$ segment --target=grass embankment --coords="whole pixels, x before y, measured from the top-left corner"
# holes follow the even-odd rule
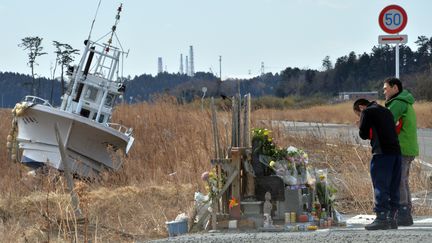
[[[151,104],[140,104],[118,107],[114,115],[114,121],[134,128],[135,143],[121,170],[117,173],[104,174],[99,182],[76,181],[76,190],[80,198],[80,205],[87,220],[76,220],[73,216],[64,181],[57,171],[49,171],[44,175],[28,176],[26,168],[19,164],[8,161],[5,145],[0,149],[0,238],[4,242],[28,241],[32,242],[47,241],[57,242],[90,240],[94,242],[131,241],[162,237],[167,236],[165,222],[172,220],[181,212],[190,213],[194,204],[193,200],[195,191],[204,191],[204,186],[200,178],[201,173],[211,167],[209,161],[213,156],[211,126],[209,110],[178,105],[174,101],[167,99]],[[366,148],[331,141],[332,145],[311,135],[303,137],[291,137],[277,128],[267,127],[273,131],[273,136],[277,145],[282,146],[292,145],[306,150],[310,157],[310,163],[317,168],[329,168],[332,180],[338,189],[338,208],[345,212],[356,213],[372,212],[372,198],[371,185],[368,173],[368,162],[371,154]],[[259,110],[252,112],[253,127],[259,126],[258,119],[305,120],[305,116],[322,118],[314,121],[352,123],[350,104],[340,104],[333,107],[342,114],[330,113],[332,106],[314,107],[302,110]],[[411,180],[412,192],[428,190],[427,182],[417,166],[413,165]],[[0,110],[0,138],[5,142],[11,123],[10,110]],[[221,138],[230,137],[230,120],[228,113],[221,111],[218,115]],[[430,207],[416,207],[416,213],[430,213]],[[430,104],[428,108],[423,108],[426,115],[430,108]],[[341,120],[331,120],[338,116]]]

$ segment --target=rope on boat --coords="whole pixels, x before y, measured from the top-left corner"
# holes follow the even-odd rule
[[[18,143],[17,139],[18,133],[18,128],[17,117],[21,116],[23,115],[25,111],[29,106],[27,102],[21,102],[16,104],[12,111],[13,116],[11,129],[7,137],[7,142],[6,146],[8,151],[9,159],[13,161],[17,161],[18,155]]]

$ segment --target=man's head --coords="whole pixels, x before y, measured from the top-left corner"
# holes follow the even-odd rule
[[[403,90],[402,84],[400,80],[397,78],[388,78],[384,80],[383,92],[385,96],[385,99],[388,100],[394,96],[396,94],[397,94]]]
[[[353,105],[353,109],[355,114],[358,116],[360,116],[361,112],[370,104],[370,101],[366,99],[361,98],[361,99],[356,100]]]

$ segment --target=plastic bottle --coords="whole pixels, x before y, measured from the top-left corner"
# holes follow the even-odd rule
[[[327,219],[327,214],[325,208],[323,208],[321,212],[320,218],[323,219]]]

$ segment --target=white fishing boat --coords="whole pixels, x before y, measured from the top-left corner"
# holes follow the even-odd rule
[[[112,42],[113,37],[118,40],[115,32],[120,17],[121,7],[120,5],[115,23],[106,37],[110,37],[106,43],[93,42],[89,39],[85,41],[85,47],[79,64],[70,70],[68,88],[62,98],[61,107],[54,107],[46,100],[33,96],[26,96],[22,102],[17,104],[13,111],[14,115],[12,139],[18,147],[19,156],[13,156],[30,167],[36,167],[48,165],[63,171],[64,165],[60,153],[55,131],[56,123],[63,142],[67,157],[69,168],[71,172],[84,177],[92,177],[105,170],[118,170],[121,166],[122,162],[118,155],[119,149],[127,155],[133,143],[132,129],[119,124],[111,123],[111,117],[116,100],[125,92],[125,86],[122,71],[122,64],[123,58],[128,53],[122,50],[120,43],[117,48]]]

